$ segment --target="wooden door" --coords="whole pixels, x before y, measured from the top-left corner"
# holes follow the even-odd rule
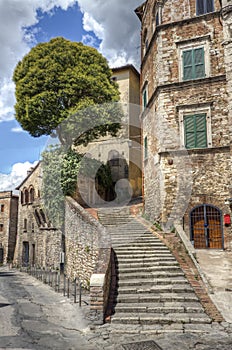
[[[223,236],[223,231],[221,211],[217,208],[213,206],[209,205],[203,205],[198,207],[197,207],[192,210],[190,215],[191,231],[191,240],[194,241],[194,247],[198,249],[203,249],[210,248],[221,249],[224,247]]]

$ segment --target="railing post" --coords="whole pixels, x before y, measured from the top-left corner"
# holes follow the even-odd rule
[[[64,275],[64,281],[63,290],[63,294],[65,297],[66,287],[66,277],[64,273],[63,277]]]
[[[76,303],[76,297],[77,291],[76,278],[74,280],[74,303]]]
[[[82,284],[80,280],[79,283],[79,307],[81,307],[81,303],[82,293]]]

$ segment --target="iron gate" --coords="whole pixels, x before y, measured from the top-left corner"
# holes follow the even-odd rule
[[[210,205],[205,204],[200,206],[196,207],[191,211],[190,216],[191,239],[194,243],[194,248],[207,248],[224,249],[224,241],[222,219],[222,213],[217,207]]]

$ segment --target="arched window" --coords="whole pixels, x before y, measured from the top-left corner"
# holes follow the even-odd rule
[[[21,193],[21,204],[23,205],[25,201],[24,194],[23,190]]]
[[[29,190],[29,202],[32,203],[34,202],[35,192],[34,188],[31,186]]]
[[[29,202],[29,193],[27,189],[24,189],[24,204],[28,204]]]

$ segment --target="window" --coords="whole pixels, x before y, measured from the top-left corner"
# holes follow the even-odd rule
[[[214,12],[214,0],[196,0],[196,14],[199,15],[205,14],[207,13]]]
[[[200,47],[196,48],[190,49],[182,51],[183,67],[183,79],[184,81],[188,80],[201,78],[205,77],[205,66],[204,51],[204,47]]]
[[[35,192],[33,187],[31,187],[29,193],[29,202],[32,203],[34,202]]]
[[[3,230],[3,226],[4,228],[3,224],[0,224],[0,232],[4,231]]]
[[[24,219],[24,226],[23,227],[25,233],[27,230],[27,219]]]
[[[1,204],[0,209],[1,212],[4,212],[4,204]]]
[[[29,200],[29,193],[27,189],[25,189],[24,192],[24,204],[28,204]]]
[[[146,107],[148,102],[148,93],[147,84],[146,86],[143,90],[142,95],[142,105],[144,111]]]
[[[206,114],[195,114],[193,115],[188,115],[184,116],[184,126],[185,142],[185,146],[187,149],[198,148],[206,148],[207,146],[207,135],[206,118]]]
[[[200,106],[198,105],[189,105],[187,108],[186,105],[178,106],[179,114],[180,135],[181,147],[189,149],[200,148],[208,148],[212,147],[212,142],[211,119],[211,103]]]
[[[144,139],[144,159],[145,161],[148,157],[148,144],[147,135]]]

